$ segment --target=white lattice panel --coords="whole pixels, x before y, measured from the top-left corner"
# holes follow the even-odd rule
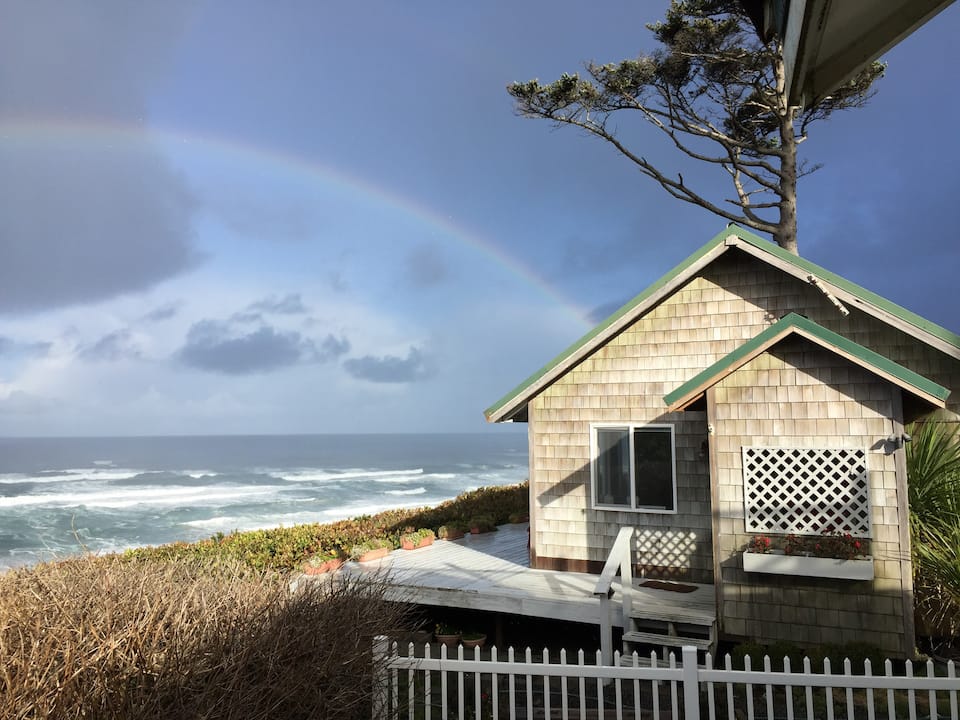
[[[870,537],[870,517],[866,460],[866,451],[861,449],[742,447],[746,531],[785,534],[819,535],[826,532],[843,532],[859,537]]]

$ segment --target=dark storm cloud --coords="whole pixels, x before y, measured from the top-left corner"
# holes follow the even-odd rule
[[[358,358],[352,358],[344,361],[344,367],[351,376],[360,379],[380,383],[409,383],[426,379],[433,374],[421,351],[415,347],[411,347],[406,358],[388,355],[379,357],[369,355]]]
[[[338,339],[328,335],[318,346],[311,340],[294,331],[281,331],[269,326],[263,326],[249,333],[237,333],[229,324],[211,320],[204,320],[193,325],[188,332],[186,343],[178,354],[183,363],[198,369],[225,374],[238,375],[267,372],[307,362],[325,362],[335,359],[349,350],[349,343],[344,339]]]
[[[46,342],[20,342],[8,337],[0,336],[0,357],[22,356],[35,358],[47,355],[52,347],[52,343]]]
[[[441,251],[433,245],[420,245],[413,249],[406,258],[408,274],[411,281],[415,286],[422,287],[436,286],[444,281],[448,275],[448,269]]]
[[[186,16],[180,3],[145,4],[106,0],[93,11],[84,4],[37,2],[7,4],[0,28],[0,87],[4,88],[0,124],[5,130],[0,150],[0,243],[5,250],[0,268],[0,312],[30,311],[99,300],[148,287],[191,267],[198,259],[191,246],[191,219],[195,204],[181,177],[173,171],[151,145],[148,137],[129,130],[144,124],[147,91],[162,77]]]
[[[801,253],[818,264],[954,332],[960,332],[960,304],[955,303],[957,270],[960,266],[960,249],[953,214],[954,199],[960,192],[960,176],[955,175],[935,183],[902,183],[891,189],[890,194],[872,198],[868,206],[859,209],[853,202],[848,208],[839,209],[815,232],[803,234],[801,224],[801,239],[807,238],[806,245],[801,245]]]
[[[79,349],[77,354],[80,359],[92,362],[113,362],[128,359],[135,359],[141,357],[141,351],[133,341],[132,335],[129,329],[121,329],[105,335],[92,344],[83,346]]]

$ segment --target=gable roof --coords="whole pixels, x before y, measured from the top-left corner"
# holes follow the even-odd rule
[[[670,411],[680,409],[702,394],[705,390],[784,339],[792,335],[799,335],[839,355],[939,407],[944,407],[950,390],[869,349],[862,346],[796,313],[790,313],[665,396],[664,401]]]
[[[952,357],[960,360],[960,335],[955,334],[870,291],[735,225],[731,224],[691,255],[487,409],[484,414],[489,422],[511,420],[524,409],[529,400],[649,310],[712,262],[732,248],[738,249],[805,282],[813,283],[830,295],[906,333]]]

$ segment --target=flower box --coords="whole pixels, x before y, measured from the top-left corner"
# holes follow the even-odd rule
[[[835,579],[870,580],[874,579],[874,566],[872,557],[852,559],[843,559],[796,555],[786,555],[781,552],[761,553],[744,552],[742,555],[744,571],[786,575],[804,576]]]

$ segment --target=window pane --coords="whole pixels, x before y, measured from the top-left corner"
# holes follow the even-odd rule
[[[635,471],[635,482],[637,506],[642,507],[674,510],[673,473],[671,432],[669,428],[637,428],[633,432]]]
[[[597,432],[597,440],[598,456],[596,461],[597,503],[607,505],[630,505],[629,434],[627,428],[599,428]]]

